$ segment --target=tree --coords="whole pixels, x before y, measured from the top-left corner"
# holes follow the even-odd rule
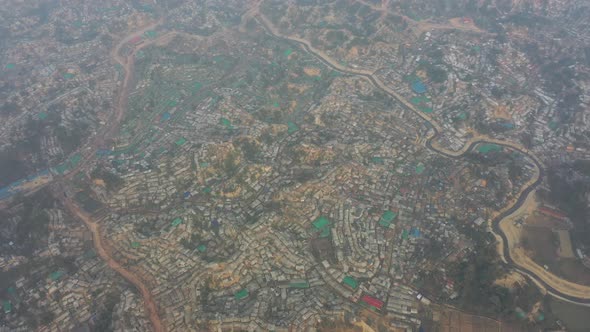
[[[14,114],[19,113],[21,109],[16,103],[12,102],[7,102],[1,107],[0,108],[0,116],[8,116]]]
[[[431,65],[427,67],[427,71],[428,75],[433,82],[436,83],[442,83],[446,81],[447,77],[447,73],[444,69],[434,65]]]
[[[239,153],[236,151],[231,151],[225,159],[223,163],[223,168],[226,173],[229,177],[234,176],[237,171],[239,166],[238,157]]]

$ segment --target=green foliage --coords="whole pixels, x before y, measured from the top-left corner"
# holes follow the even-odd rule
[[[152,221],[145,220],[135,225],[135,230],[139,233],[146,237],[150,237],[154,236],[157,230],[156,223]]]
[[[182,238],[180,242],[182,246],[189,250],[194,250],[198,248],[201,243],[201,239],[202,240],[200,235],[196,233],[192,233],[194,234],[191,234],[190,238]]]
[[[255,141],[246,139],[242,139],[238,143],[234,143],[242,152],[247,160],[253,162],[257,160],[261,152],[261,148],[260,147]]]
[[[446,81],[447,77],[447,71],[442,68],[438,66],[433,65],[429,65],[428,67],[427,65],[427,73],[432,82],[437,83],[442,83]]]
[[[55,130],[55,134],[61,146],[63,151],[66,155],[75,150],[81,145],[82,141],[85,136],[87,132],[88,124],[78,122],[73,125],[66,127],[62,126],[58,126]]]
[[[235,174],[239,168],[239,164],[238,160],[239,154],[237,151],[232,151],[232,152],[228,154],[228,155],[223,162],[223,169],[227,175],[231,177],[231,176],[236,175]]]
[[[15,148],[10,148],[0,152],[0,187],[5,186],[27,175],[27,168],[25,163],[20,158],[18,150]]]
[[[588,171],[588,163],[579,161],[574,163],[572,169],[567,165],[561,165],[548,170],[548,179],[550,190],[548,198],[552,203],[565,212],[574,224],[575,232],[571,232],[572,238],[575,242],[581,243],[590,247],[590,225],[587,221],[590,214],[590,208],[587,203],[587,195],[590,191],[589,177],[585,177],[585,181],[580,179],[579,175],[575,175],[573,171],[577,170],[583,174]]]
[[[328,41],[328,45],[326,46],[328,49],[332,49],[342,45],[346,40],[346,36],[343,31],[337,30],[331,30],[326,33],[326,40]]]
[[[104,305],[102,309],[96,319],[92,330],[98,332],[106,332],[113,331],[113,325],[112,327],[113,319],[113,315],[114,309],[116,305],[119,301],[119,297],[115,292],[111,292],[107,294]]]
[[[16,103],[12,102],[8,102],[1,106],[0,108],[0,116],[7,116],[19,113],[20,112],[20,108]]]
[[[497,255],[495,251],[494,245],[485,245],[478,252],[469,256],[467,260],[455,267],[451,274],[454,278],[456,287],[460,294],[459,300],[461,307],[477,311],[481,313],[490,313],[489,298],[498,292],[497,287],[493,285],[494,280],[501,274],[497,262]]]
[[[32,196],[25,197],[23,203],[23,208],[20,216],[21,220],[16,227],[16,236],[15,243],[24,249],[22,255],[28,255],[30,254],[43,243],[43,239],[47,236],[49,219],[48,215],[44,210],[52,206],[53,200],[44,190]]]

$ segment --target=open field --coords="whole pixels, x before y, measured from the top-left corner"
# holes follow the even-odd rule
[[[581,332],[588,331],[589,326],[588,322],[588,318],[590,315],[590,308],[576,305],[562,301],[556,299],[550,298],[549,302],[549,306],[552,312],[558,319],[562,321],[565,326],[572,332]]]
[[[575,258],[573,250],[570,236],[569,231],[565,230],[557,230],[556,232],[558,236],[559,246],[558,255],[562,258]]]
[[[530,256],[541,265],[549,264],[558,258],[557,254],[558,246],[556,234],[551,229],[542,227],[526,226],[526,225],[522,227],[521,243],[522,245]]]
[[[542,279],[553,287],[562,290],[565,294],[583,297],[587,297],[590,291],[586,284],[579,284],[563,278],[550,269],[549,271],[537,262],[531,258],[531,251],[527,252],[523,246],[521,239],[524,227],[517,227],[516,222],[522,219],[527,220],[529,216],[533,215],[537,205],[534,195],[530,195],[521,208],[514,214],[500,222],[500,227],[506,236],[511,253],[512,259],[520,266],[524,267],[533,272]],[[498,250],[502,253],[501,242],[499,244]]]
[[[424,327],[426,331],[455,332],[480,332],[517,331],[521,331],[520,329],[511,327],[499,321],[486,317],[468,314],[448,307],[438,307],[433,313],[433,319],[430,323],[425,323]]]
[[[569,235],[569,231],[564,229],[565,226],[563,222],[540,214],[534,213],[525,219],[525,223],[520,230],[520,244],[531,259],[541,266],[547,265],[549,271],[570,281],[585,285],[590,285],[590,270],[581,264],[581,262],[574,256],[573,249]]]

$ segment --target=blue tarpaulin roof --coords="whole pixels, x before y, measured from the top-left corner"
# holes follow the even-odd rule
[[[414,82],[413,82],[411,87],[415,93],[420,93],[418,94],[424,93],[427,91],[427,87],[426,86],[422,81],[418,80]]]

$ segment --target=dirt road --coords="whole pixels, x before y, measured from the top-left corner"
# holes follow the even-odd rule
[[[583,285],[571,282],[555,275],[542,267],[531,259],[520,245],[520,229],[515,227],[513,223],[526,214],[532,213],[536,207],[534,200],[534,195],[529,195],[527,199],[520,209],[502,220],[499,225],[506,237],[512,260],[518,265],[526,268],[527,270],[532,271],[541,279],[553,287],[558,289],[563,293],[572,296],[583,298],[590,295],[590,286]]]
[[[429,19],[418,21],[413,19],[398,12],[392,11],[389,7],[389,0],[382,1],[381,5],[376,5],[363,0],[356,0],[357,2],[367,6],[374,10],[382,13],[382,17],[385,17],[385,14],[389,14],[403,18],[410,25],[416,28],[418,35],[425,32],[433,30],[454,30],[489,35],[496,35],[480,29],[476,26],[471,24],[462,24],[460,18],[451,19],[448,24],[438,23],[433,22]]]
[[[134,36],[142,36],[145,32],[156,28],[163,23],[163,19],[145,26],[138,30],[131,32],[127,36],[120,40],[110,54],[114,61],[121,65],[125,74],[118,98],[115,107],[114,112],[110,115],[106,125],[102,127],[98,133],[85,145],[77,150],[82,154],[83,160],[79,165],[65,176],[66,179],[70,179],[88,166],[94,159],[96,152],[99,148],[104,147],[106,140],[115,137],[118,131],[120,124],[123,120],[128,101],[129,92],[133,79],[133,75],[135,52],[142,48],[157,42],[160,38],[147,41],[135,48],[131,54],[126,57],[120,55],[121,50]]]
[[[140,29],[130,34],[121,40],[113,50],[111,53],[111,57],[122,66],[125,72],[125,77],[120,90],[121,92],[118,99],[116,109],[113,117],[115,118],[109,121],[110,127],[105,131],[106,138],[111,138],[118,130],[119,125],[123,119],[127,105],[129,93],[133,77],[135,53],[140,49],[157,42],[161,37],[157,39],[145,42],[133,50],[131,54],[126,57],[121,57],[120,52],[122,47],[127,44],[130,40],[136,36],[142,36],[147,31],[152,30],[163,23],[164,19],[162,17],[161,19]]]
[[[534,193],[534,189],[540,182],[544,172],[542,164],[533,153],[518,143],[496,139],[490,137],[479,135],[468,141],[460,151],[450,151],[433,142],[435,137],[442,132],[442,127],[428,115],[418,110],[404,98],[387,86],[370,71],[348,68],[335,61],[323,52],[314,48],[310,42],[296,36],[287,36],[280,33],[264,15],[257,11],[256,17],[271,34],[277,37],[293,41],[303,46],[304,50],[311,54],[329,66],[339,71],[364,77],[370,80],[374,85],[387,93],[430,124],[433,128],[433,132],[426,142],[426,146],[435,152],[453,158],[459,158],[472,149],[479,143],[492,143],[513,149],[524,154],[533,160],[536,168],[533,176],[528,183],[522,186],[519,197],[498,212],[498,217],[492,221],[494,233],[499,232],[498,237],[502,244],[498,251],[506,264],[514,268],[519,272],[531,278],[533,282],[554,296],[582,305],[590,305],[590,288],[570,282],[554,275],[519,253],[510,250],[510,239],[502,240],[505,235],[499,225],[503,220],[521,209],[524,201]]]
[[[369,79],[381,89],[385,91],[399,101],[406,107],[413,111],[422,118],[433,125],[437,130],[441,131],[442,127],[428,115],[418,110],[408,101],[396,92],[390,88],[377,77],[373,73],[372,71],[360,69],[356,69],[345,67],[325,53],[324,52],[313,47],[309,41],[295,36],[288,36],[281,34],[267,18],[258,11],[257,11],[256,16],[267,29],[274,35],[281,38],[291,40],[303,44],[310,53],[339,71],[357,75],[363,76]]]
[[[155,332],[163,332],[165,330],[160,319],[156,303],[153,298],[151,293],[141,279],[132,272],[128,270],[112,258],[108,247],[104,244],[99,225],[91,219],[92,218],[83,211],[74,203],[68,199],[61,200],[67,209],[75,216],[82,220],[91,232],[95,249],[99,255],[107,264],[110,268],[114,270],[135,286],[141,293],[149,319],[153,327]]]
[[[114,137],[118,131],[120,124],[124,117],[127,106],[128,97],[132,82],[134,65],[134,54],[140,49],[158,41],[166,36],[144,43],[140,46],[135,48],[128,57],[121,57],[120,52],[121,48],[126,44],[134,37],[142,34],[147,31],[155,28],[164,21],[162,19],[131,33],[120,41],[110,54],[116,62],[123,66],[125,75],[116,107],[115,112],[111,115],[107,125],[101,130],[101,134],[96,135],[94,140],[86,150],[85,160],[79,167],[68,174],[68,178],[62,178],[61,182],[77,173],[92,161],[96,150],[103,145],[105,138]],[[156,304],[149,289],[144,283],[140,277],[124,267],[112,258],[109,248],[102,236],[99,225],[77,205],[68,198],[63,198],[62,201],[69,212],[83,221],[92,234],[93,242],[95,248],[100,257],[106,262],[108,266],[117,272],[136,287],[140,291],[148,317],[153,327],[155,332],[163,332],[165,329],[160,318]],[[55,197],[62,197],[61,192],[55,194]]]

